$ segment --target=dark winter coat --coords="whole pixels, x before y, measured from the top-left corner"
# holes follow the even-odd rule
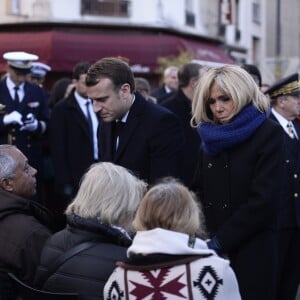
[[[45,242],[51,235],[52,221],[50,213],[44,208],[35,202],[22,198],[2,190],[0,190],[0,270],[3,272],[12,272],[14,273],[23,280],[29,282],[33,279],[39,260],[41,251]]]
[[[103,287],[115,267],[116,261],[126,259],[126,247],[130,245],[131,240],[118,230],[106,225],[102,224],[98,220],[84,219],[74,215],[67,218],[68,226],[63,230],[52,236],[47,242],[43,250],[35,281],[37,286],[49,291],[56,292],[75,292],[80,294],[80,299],[88,300],[102,299]],[[68,260],[59,267],[54,274],[47,274],[49,269],[58,258],[72,248],[87,241],[96,241],[95,245],[79,253]]]
[[[282,161],[284,146],[283,132],[280,126],[268,118],[246,141],[215,156],[210,156],[201,151],[199,168],[197,174],[197,183],[198,193],[202,202],[209,232],[216,237],[221,246],[221,252],[228,255],[238,280],[243,299],[274,299],[277,256],[276,249],[276,220],[281,187],[280,183],[283,172],[283,166]]]
[[[53,108],[50,121],[50,141],[51,153],[53,161],[55,176],[55,182],[58,192],[62,193],[63,189],[66,185],[70,185],[72,188],[75,195],[77,192],[80,180],[83,175],[94,161],[93,146],[90,139],[88,124],[87,120],[75,98],[73,89],[69,97],[57,103]]]

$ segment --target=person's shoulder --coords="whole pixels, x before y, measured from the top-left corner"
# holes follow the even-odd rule
[[[224,270],[230,268],[230,264],[229,260],[223,258],[218,256],[219,255],[213,254],[215,255],[207,256],[209,257],[200,258],[192,262],[191,263],[191,269],[197,272],[197,270],[202,269],[204,273],[206,272],[210,273],[211,272],[219,275],[219,276],[224,274]],[[202,267],[205,266],[205,268]]]
[[[267,118],[257,129],[254,135],[254,138],[261,141],[264,144],[267,140],[269,144],[272,143],[283,143],[284,139],[284,132],[280,124],[274,120]]]
[[[43,89],[36,84],[26,81],[24,87],[25,85],[25,91],[28,90],[30,90],[34,92],[43,93],[44,95]]]
[[[159,118],[164,117],[177,118],[176,114],[166,107],[158,104],[154,104],[147,101],[145,113],[151,115],[155,116]]]
[[[266,119],[262,124],[261,128],[262,130],[277,131],[281,131],[281,127],[279,123],[275,120],[269,117],[269,118]]]
[[[176,114],[180,114],[181,113],[187,109],[185,103],[181,97],[180,93],[179,92],[171,95],[159,104],[162,106],[176,113]]]
[[[64,98],[63,98],[54,105],[52,110],[53,110],[54,113],[57,110],[63,110],[67,108],[70,108],[75,102],[76,101],[74,96],[70,95],[68,97]]]
[[[172,94],[161,102],[160,105],[164,107],[170,107],[170,106],[172,107],[176,101],[176,98],[177,100],[176,94]]]
[[[23,214],[19,213],[21,214],[16,214],[14,219],[17,221],[15,222],[14,223],[12,218],[12,223],[14,228],[13,230],[19,231],[19,235],[22,235],[23,240],[35,239],[41,236],[45,238],[47,238],[51,236],[51,230],[47,226],[43,224],[37,219],[32,215],[25,213]]]
[[[165,90],[163,86],[161,87],[157,87],[159,88],[153,89],[152,93],[151,91],[151,96],[158,97],[156,96],[160,96],[164,94],[165,94]]]

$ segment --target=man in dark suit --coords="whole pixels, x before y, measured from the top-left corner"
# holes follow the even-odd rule
[[[74,66],[73,73],[73,82],[75,87],[67,98],[60,101],[54,106],[51,116],[50,125],[50,140],[51,152],[53,161],[55,178],[55,185],[58,195],[62,197],[61,204],[61,208],[57,207],[58,210],[63,209],[69,204],[69,200],[75,195],[78,189],[80,180],[82,176],[90,165],[98,160],[99,155],[98,148],[98,138],[97,134],[99,122],[98,116],[94,113],[91,100],[87,96],[87,88],[85,82],[87,72],[90,65],[88,62],[80,62]]]
[[[174,95],[178,88],[178,67],[174,66],[169,66],[164,70],[163,77],[163,86],[154,90],[150,95],[157,99],[157,103],[159,104],[171,96]]]
[[[200,144],[201,143],[200,136],[197,131],[196,128],[192,128],[190,124],[191,116],[191,107],[195,88],[200,75],[201,65],[197,63],[187,63],[180,68],[178,72],[179,88],[175,95],[162,102],[161,105],[165,107],[177,115],[181,121],[184,131],[186,143],[183,154],[183,161],[184,183],[188,186],[190,186],[196,169],[197,164],[197,160]]]
[[[279,260],[280,274],[278,286],[279,290],[277,299],[294,300],[296,296],[298,286],[300,282],[300,193],[300,125],[293,121],[300,113],[300,87],[299,74],[296,73],[280,80],[270,87],[266,92],[270,96],[272,108],[271,118],[280,124],[285,133],[285,150],[284,163],[286,167],[286,173],[282,177],[282,198],[280,203],[278,224],[279,228]]]
[[[89,69],[86,81],[88,88],[87,94],[93,101],[94,109],[101,117],[103,122],[100,129],[100,160],[113,162],[131,170],[139,177],[151,183],[157,179],[166,176],[172,176],[182,178],[181,165],[182,151],[185,142],[181,125],[177,117],[171,112],[164,108],[145,100],[141,95],[135,92],[135,86],[133,74],[128,64],[117,58],[104,58],[97,62]]]
[[[42,140],[47,127],[47,123],[49,119],[49,112],[46,99],[42,89],[36,85],[26,82],[26,76],[30,71],[32,65],[32,61],[37,60],[38,56],[24,52],[8,52],[3,55],[3,59],[7,60],[7,74],[4,79],[0,81],[0,144],[11,144],[17,146],[26,156],[33,167],[38,170],[37,177],[37,195],[35,199],[40,201],[40,189],[42,170]]]

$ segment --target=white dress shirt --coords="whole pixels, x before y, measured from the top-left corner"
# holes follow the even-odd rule
[[[88,107],[92,119],[93,131],[93,141],[94,155],[94,159],[97,160],[98,160],[98,141],[97,132],[99,123],[96,114],[93,109],[93,105],[89,105]],[[74,94],[76,100],[79,106],[83,113],[86,117],[87,119],[87,107],[86,105],[87,101],[92,101],[89,99],[84,98],[77,93],[77,91],[75,91]]]

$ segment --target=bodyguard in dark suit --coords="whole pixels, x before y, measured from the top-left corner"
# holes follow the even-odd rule
[[[174,95],[178,88],[178,67],[174,66],[169,66],[164,70],[163,77],[163,86],[154,90],[151,94],[151,96],[155,97],[157,99],[157,103],[159,104],[166,100],[169,97]]]
[[[184,132],[186,143],[183,153],[183,161],[184,183],[188,186],[190,186],[196,169],[197,164],[197,160],[199,149],[201,142],[200,136],[195,128],[191,128],[190,121],[192,116],[191,109],[194,92],[198,79],[200,75],[201,65],[197,63],[187,63],[180,68],[178,72],[179,88],[175,95],[169,98],[165,101],[160,104],[165,107],[174,113],[178,116],[182,124]]]
[[[279,290],[277,299],[294,300],[296,296],[299,283],[300,283],[300,188],[300,125],[293,121],[300,113],[300,88],[299,75],[296,73],[280,80],[273,85],[265,92],[271,97],[272,111],[270,118],[274,120],[280,124],[284,132],[285,144],[284,163],[286,168],[281,180],[283,188],[280,204],[278,224],[279,230],[279,259],[280,274],[278,286]]]
[[[91,100],[87,98],[87,88],[85,82],[87,72],[90,64],[86,62],[81,62],[76,64],[73,70],[73,80],[75,87],[67,98],[57,103],[54,107],[51,115],[50,126],[50,143],[55,175],[55,184],[58,194],[63,197],[62,209],[68,205],[68,201],[75,195],[78,189],[80,180],[82,176],[91,164],[98,160],[99,155],[98,150],[98,139],[97,135],[99,120],[93,109]]]
[[[0,144],[11,144],[17,146],[24,154],[28,158],[29,162],[38,171],[37,175],[38,193],[40,197],[40,188],[42,169],[42,139],[47,127],[47,123],[49,119],[49,112],[46,99],[41,88],[34,84],[29,83],[25,81],[26,75],[30,72],[32,61],[38,59],[38,56],[24,52],[9,52],[2,55],[8,62],[6,77],[0,81]],[[38,196],[36,200],[40,200]]]
[[[134,93],[135,87],[133,74],[129,66],[121,60],[114,58],[104,58],[97,62],[89,69],[86,81],[88,88],[88,96],[93,100],[94,110],[100,115],[103,122],[100,131],[100,160],[113,162],[131,170],[141,178],[151,183],[160,177],[171,176],[182,178],[181,165],[182,150],[185,143],[181,125],[177,117],[169,111],[144,99],[140,94]]]

